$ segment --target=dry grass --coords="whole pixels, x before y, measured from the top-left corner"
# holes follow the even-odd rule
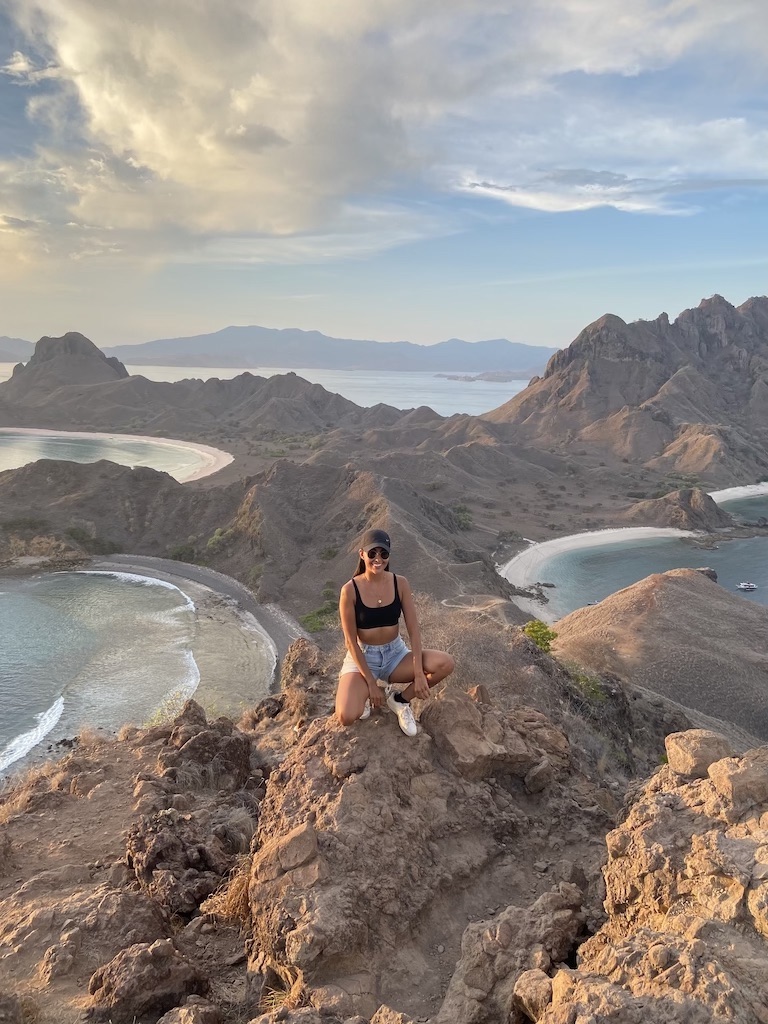
[[[0,824],[4,824],[16,814],[24,812],[34,794],[50,790],[51,779],[61,771],[61,761],[48,761],[41,764],[36,765],[17,775],[11,777],[0,791]]]
[[[251,860],[250,856],[242,855],[237,861],[224,885],[205,900],[200,907],[202,913],[214,915],[224,919],[238,923],[244,928],[249,928],[251,921],[250,906],[248,892]]]
[[[243,854],[248,852],[255,829],[256,823],[244,806],[222,810],[213,816],[211,824],[216,827],[216,833],[228,849],[232,852]]]

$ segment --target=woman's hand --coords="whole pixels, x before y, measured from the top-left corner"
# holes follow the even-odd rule
[[[373,681],[369,681],[368,684],[369,698],[372,708],[380,708],[384,706],[385,697],[384,692],[374,679]]]
[[[421,699],[426,699],[429,695],[429,687],[424,672],[422,671],[416,673],[413,681],[414,689],[414,697]]]

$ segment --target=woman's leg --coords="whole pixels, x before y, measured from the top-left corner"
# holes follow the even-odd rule
[[[429,687],[431,688],[451,674],[455,667],[455,661],[452,655],[445,652],[427,649],[422,651],[422,664]],[[389,675],[389,682],[398,684],[413,683],[414,675],[413,655],[408,652]],[[402,697],[408,702],[415,696],[413,685],[409,685],[401,693]]]
[[[363,712],[365,706],[365,702],[368,698],[368,686],[362,675],[358,672],[341,674],[336,694],[335,711],[340,723],[345,726],[351,725],[359,719]]]

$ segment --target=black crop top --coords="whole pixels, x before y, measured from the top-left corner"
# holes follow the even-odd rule
[[[394,601],[386,606],[378,606],[372,607],[364,604],[354,578],[352,582],[356,595],[355,612],[356,625],[358,629],[370,629],[393,626],[397,626],[402,610],[401,601],[399,595],[396,575],[393,572],[394,586]]]

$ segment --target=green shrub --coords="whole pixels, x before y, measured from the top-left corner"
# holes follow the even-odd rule
[[[471,528],[473,523],[473,518],[471,509],[465,504],[460,503],[453,506],[452,510],[456,518],[458,530],[467,530]]]
[[[231,528],[225,530],[221,528],[217,528],[209,539],[206,546],[209,553],[214,554],[226,546],[234,537],[234,530]]]
[[[300,622],[308,632],[313,633],[320,632],[337,624],[338,622],[338,604],[336,600],[326,599],[320,607],[309,613],[299,618]]]
[[[597,675],[589,672],[575,665],[568,665],[567,667],[572,680],[575,684],[583,696],[592,702],[601,703],[607,699],[603,686],[601,678]]]
[[[337,556],[338,552],[338,548],[333,546],[327,546],[320,552],[319,557],[324,560],[331,560]]]
[[[525,624],[522,630],[524,634],[530,638],[542,651],[547,652],[551,650],[552,643],[555,639],[557,635],[556,631],[552,630],[547,624],[540,620],[534,619]]]
[[[170,548],[168,552],[168,557],[173,560],[191,563],[195,562],[197,558],[197,549],[192,543],[183,543]]]

